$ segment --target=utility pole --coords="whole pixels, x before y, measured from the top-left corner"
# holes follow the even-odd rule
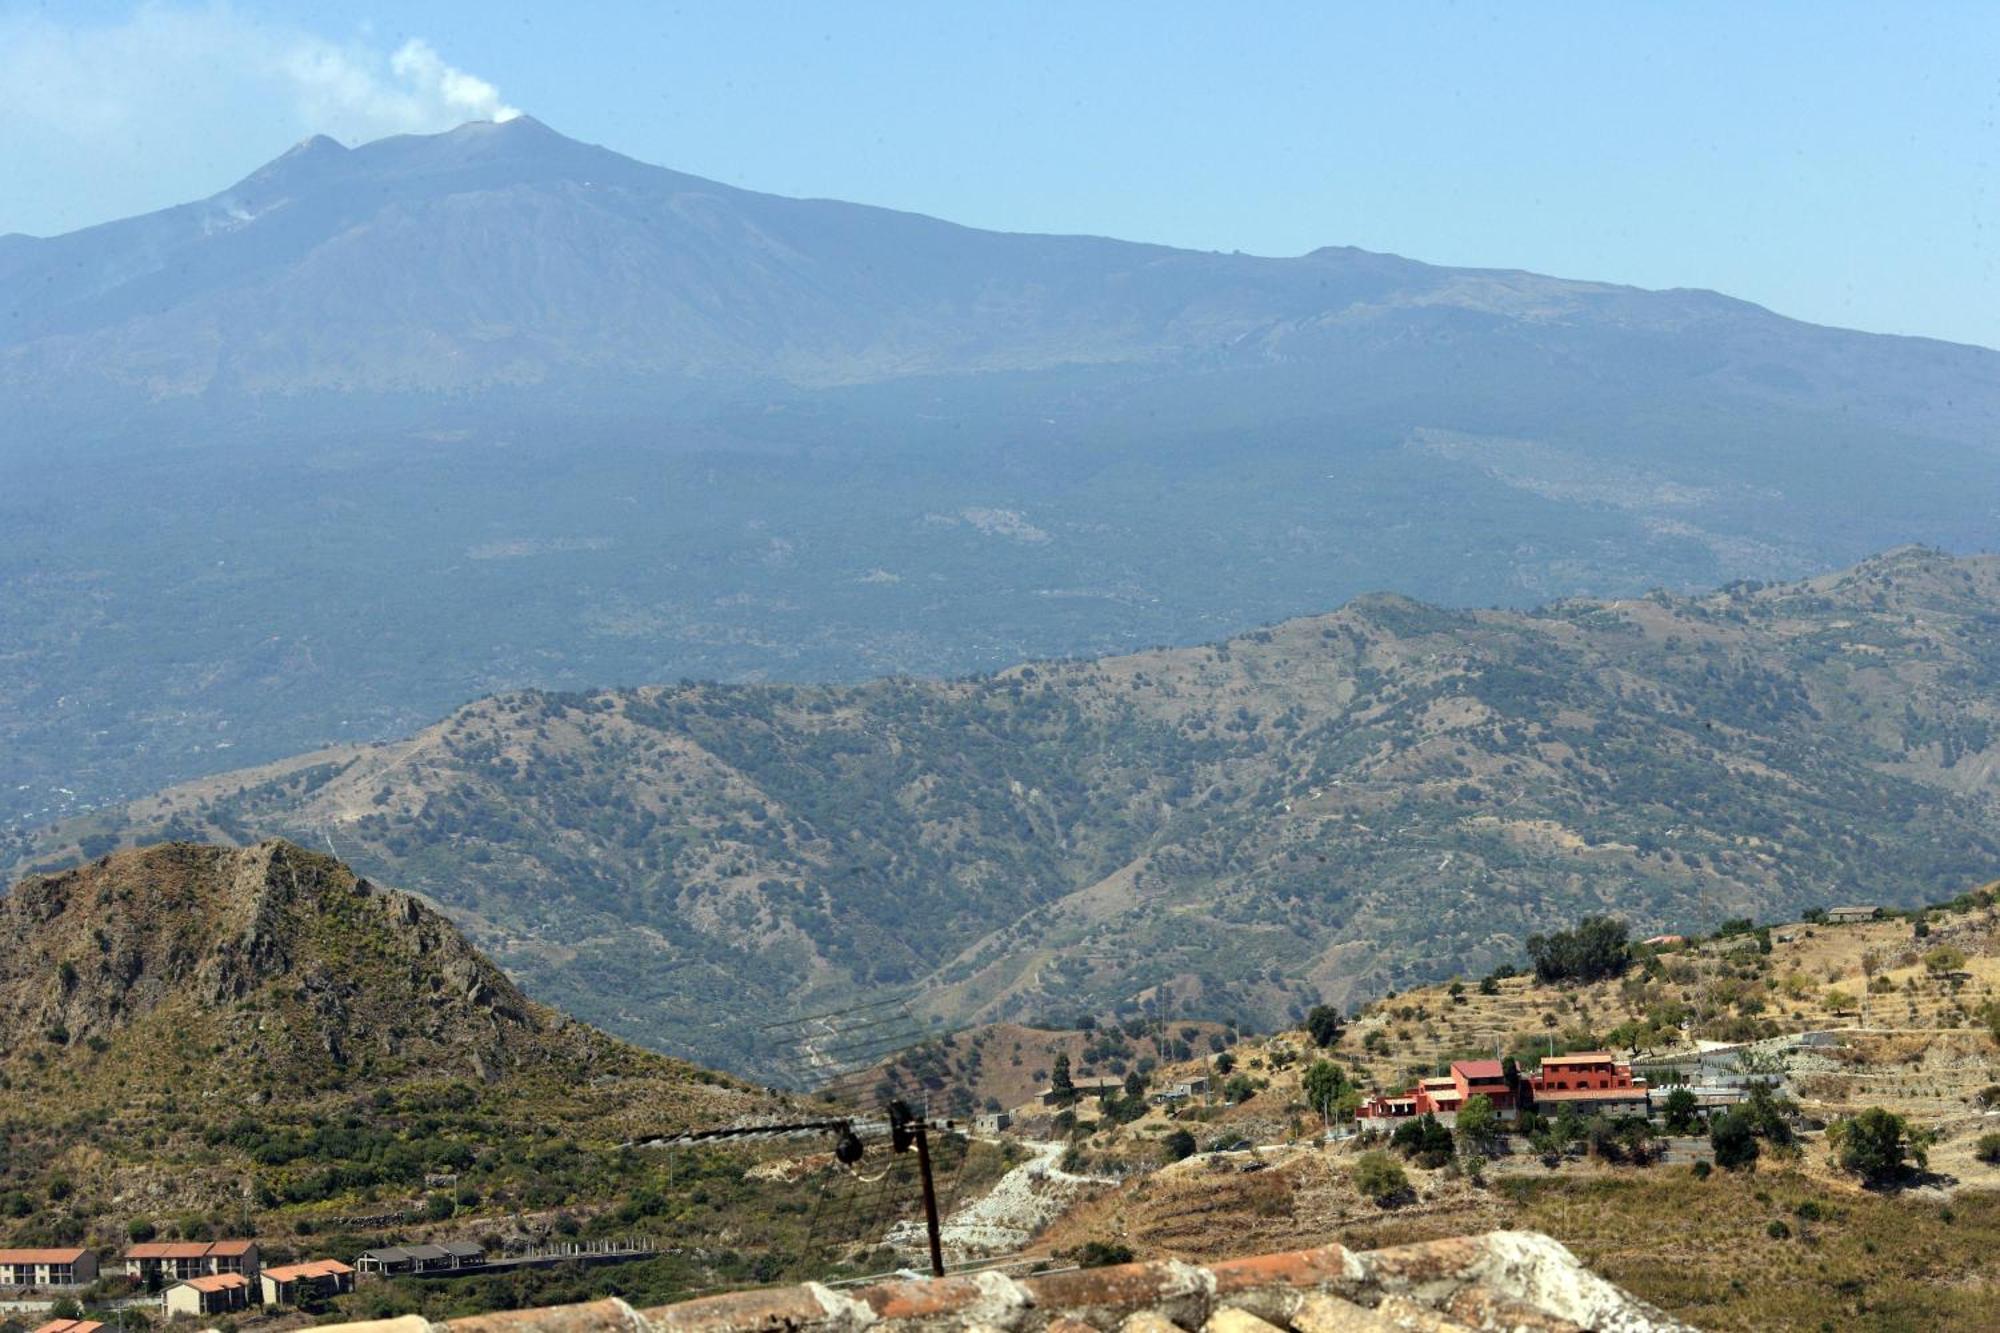
[[[941,1225],[937,1206],[932,1166],[929,1153],[925,1121],[914,1114],[906,1103],[899,1100],[891,1103],[889,1109],[893,1149],[898,1152],[907,1151],[914,1145],[917,1155],[925,1215],[931,1272],[934,1278],[942,1278],[945,1274],[941,1246]]]

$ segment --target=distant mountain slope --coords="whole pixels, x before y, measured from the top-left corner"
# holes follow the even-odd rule
[[[336,741],[399,736],[471,698],[505,689],[697,678],[830,680],[994,670],[1014,661],[1205,641],[1387,587],[1442,605],[1517,605],[1813,574],[1910,541],[1972,551],[1991,541],[2000,482],[2000,352],[1814,327],[1711,292],[1640,290],[1501,270],[1446,268],[1333,246],[1289,259],[1194,252],[1099,238],[995,234],[875,207],[757,194],[636,162],[523,119],[347,148],[313,139],[210,199],[57,237],[0,245],[0,821],[35,822]]]
[[[851,687],[696,686],[489,698],[402,743],[342,748],[193,784],[16,844],[21,862],[73,854],[77,841],[193,834],[328,839],[363,866],[431,894],[467,923],[529,990],[632,1037],[742,1068],[759,1067],[751,1019],[912,985],[950,1021],[1061,1018],[1167,985],[1186,1016],[1272,1021],[1317,992],[1341,999],[1516,958],[1527,933],[1604,907],[1647,929],[1798,910],[1842,897],[1914,903],[1992,876],[2000,857],[2000,560],[1903,550],[1810,582],[1611,603],[1567,602],[1536,613],[1445,611],[1387,595],[1207,647],[1024,666],[992,677],[937,683],[898,679]]]
[[[1707,292],[1647,292],[1501,271],[1448,269],[1337,247],[1289,260],[1203,253],[1103,239],[985,232],[886,209],[760,194],[673,172],[572,141],[525,117],[347,148],[315,137],[210,199],[45,240],[13,237],[0,253],[0,381],[19,395],[115,385],[148,396],[462,390],[584,376],[848,383],[904,376],[1201,358],[1212,364],[1334,364],[1392,341],[1520,339],[1543,347],[1546,372],[1578,378],[1667,375],[1772,400],[1808,400],[1884,424],[1948,433],[1985,426],[2000,395],[2000,356],[1977,349],[1816,329]],[[1452,357],[1467,368],[1483,356],[1465,346]]]

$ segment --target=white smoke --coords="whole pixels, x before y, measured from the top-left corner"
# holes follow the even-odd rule
[[[73,141],[126,139],[172,127],[215,132],[225,122],[278,128],[291,137],[320,132],[353,142],[395,133],[437,132],[469,120],[503,121],[519,115],[491,82],[448,63],[429,41],[415,37],[388,51],[364,34],[344,40],[238,13],[226,4],[200,5],[143,3],[122,21],[107,24],[65,23],[43,14],[0,14],[0,148],[6,147],[7,127],[37,126]]]
[[[411,38],[395,53],[390,62],[391,71],[405,83],[441,100],[445,107],[462,114],[462,118],[504,122],[520,115],[520,111],[502,102],[496,88],[490,83],[444,62],[430,45],[422,39]]]

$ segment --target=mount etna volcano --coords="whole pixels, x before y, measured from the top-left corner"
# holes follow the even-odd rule
[[[1328,248],[1290,259],[1193,252],[1098,238],[995,234],[877,207],[759,195],[578,144],[526,118],[349,147],[313,138],[209,199],[60,236],[0,240],[0,818],[34,823],[172,782],[329,743],[402,734],[485,692],[694,677],[821,680],[985,670],[1028,658],[1207,640],[1385,588],[1446,605],[1511,605],[1813,574],[1910,540],[1969,551],[1990,538],[2000,489],[2000,353],[1815,327],[1707,291],[1651,291]]]

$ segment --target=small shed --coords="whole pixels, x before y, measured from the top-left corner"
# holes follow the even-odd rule
[[[1880,907],[1871,905],[1849,905],[1829,909],[1826,914],[1828,922],[1836,924],[1847,924],[1873,921],[1880,916]]]
[[[975,1118],[975,1131],[984,1135],[993,1135],[1001,1133],[1012,1125],[1012,1116],[1004,1111],[982,1113]]]

